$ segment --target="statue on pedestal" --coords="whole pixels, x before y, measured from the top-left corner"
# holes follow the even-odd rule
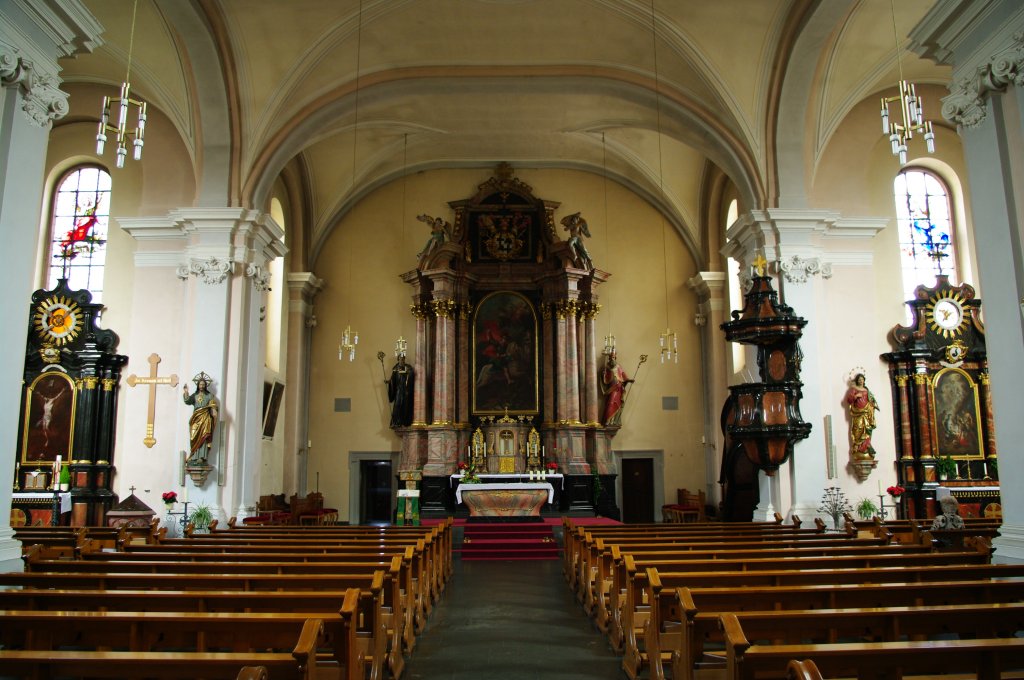
[[[189,421],[190,443],[190,452],[186,462],[186,466],[206,466],[208,457],[212,447],[214,430],[219,410],[217,401],[209,391],[209,386],[211,379],[205,372],[201,372],[192,379],[196,386],[196,391],[190,395],[186,383],[183,387],[184,404],[192,405],[194,409]]]

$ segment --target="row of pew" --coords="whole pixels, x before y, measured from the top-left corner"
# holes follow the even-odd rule
[[[778,516],[774,522],[583,526],[564,519],[564,576],[580,604],[622,657],[622,667],[629,678],[688,680],[751,680],[755,678],[901,678],[924,674],[957,673],[988,680],[1024,671],[1024,585],[1024,565],[992,564],[990,539],[998,526],[986,521],[968,521],[957,545],[913,520],[848,524],[845,531],[829,532],[820,521],[807,528],[796,518],[788,525]]]
[[[337,678],[341,680],[383,680],[402,677],[405,662],[452,575],[452,527],[450,521],[431,527],[303,526],[213,526],[208,534],[187,530],[185,538],[171,539],[154,525],[132,537],[116,536],[101,528],[18,528],[15,536],[22,541],[25,572],[0,573],[0,675],[20,677],[161,678]]]

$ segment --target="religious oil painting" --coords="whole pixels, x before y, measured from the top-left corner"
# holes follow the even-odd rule
[[[933,384],[936,449],[936,456],[969,457],[979,457],[983,455],[979,401],[977,386],[967,373],[957,369],[944,369],[935,376]]]
[[[473,324],[473,411],[477,414],[500,414],[506,411],[517,414],[533,414],[538,412],[538,360],[537,356],[538,328],[535,310],[530,301],[520,293],[504,291],[492,293],[481,300],[476,308]]]
[[[21,463],[55,462],[59,455],[63,461],[69,461],[71,456],[75,404],[76,398],[74,382],[68,376],[58,372],[48,372],[38,376],[26,390]]]

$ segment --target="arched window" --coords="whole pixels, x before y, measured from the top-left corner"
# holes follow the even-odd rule
[[[921,169],[908,169],[899,173],[894,182],[894,190],[901,254],[902,274],[905,300],[911,299],[915,288],[920,284],[934,285],[936,274],[947,274],[953,282],[957,279],[956,258],[950,199],[947,187],[936,175]]]
[[[111,176],[98,166],[80,166],[70,171],[59,183],[54,199],[51,223],[48,287],[55,288],[59,279],[66,278],[72,290],[88,289],[92,294],[94,302],[100,302],[102,297],[111,190]]]

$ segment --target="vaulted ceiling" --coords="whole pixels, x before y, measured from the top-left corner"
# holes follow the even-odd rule
[[[195,0],[139,0],[130,69],[133,89],[168,119],[194,164],[200,204],[262,206],[281,169],[294,162],[302,168],[310,215],[309,242],[321,240],[360,195],[405,173],[434,168],[493,167],[499,160],[534,167],[575,168],[604,173],[654,202],[694,242],[701,242],[697,195],[711,165],[728,175],[749,208],[777,205],[779,195],[803,193],[783,186],[814,160],[856,105],[892,89],[900,69],[919,83],[946,84],[949,72],[904,51],[898,64],[894,27],[900,43],[935,0],[671,0]],[[84,0],[105,29],[102,47],[63,66],[65,83],[117,87],[127,68],[133,4],[125,0]]]

